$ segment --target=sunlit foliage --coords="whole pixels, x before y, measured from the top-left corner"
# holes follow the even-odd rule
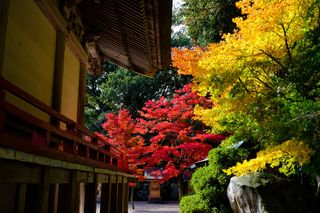
[[[301,166],[305,164],[310,162],[310,157],[312,150],[306,145],[302,142],[298,142],[290,140],[278,145],[264,150],[257,153],[257,157],[248,161],[246,159],[241,163],[238,162],[237,165],[232,167],[225,170],[224,171],[229,175],[233,174],[237,176],[240,176],[254,172],[258,172],[267,170],[271,168],[274,168],[285,175],[288,176],[296,173],[297,168],[301,168]]]
[[[212,132],[232,132],[239,140],[250,138],[261,145],[261,149],[277,145],[294,138],[307,144],[314,150],[320,150],[319,140],[320,90],[320,60],[319,0],[242,0],[237,3],[242,12],[243,17],[233,19],[237,26],[237,30],[231,34],[225,34],[221,42],[211,44],[204,50],[193,49],[189,50],[173,49],[173,64],[179,68],[180,73],[192,74],[196,83],[193,89],[202,95],[210,95],[216,106],[211,109],[195,108],[195,113],[201,121],[212,128]]]

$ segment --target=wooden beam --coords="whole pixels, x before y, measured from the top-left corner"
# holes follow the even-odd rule
[[[34,0],[42,11],[45,16],[47,16],[47,17],[57,31],[67,32],[67,24],[65,20],[61,14],[60,14],[59,10],[54,2],[55,1],[39,0]]]
[[[0,182],[3,183],[40,183],[41,179],[41,167],[36,165],[29,165],[21,162],[17,162],[8,160],[0,159],[0,166],[1,170],[0,175]]]
[[[104,174],[97,174],[98,176],[98,182],[101,183],[108,183],[109,181],[109,176]]]
[[[64,184],[70,183],[72,172],[70,170],[58,168],[50,168],[50,170],[48,172],[48,180],[50,184],[61,183],[66,183]]]
[[[83,125],[84,123],[84,111],[85,105],[86,99],[85,101],[86,91],[86,73],[87,75],[86,65],[82,63],[81,62],[80,67],[79,82],[78,97],[78,101],[77,118],[77,122],[78,124]]]
[[[85,65],[87,68],[89,65],[89,61],[88,56],[86,52],[78,40],[74,33],[70,31],[70,32],[67,33],[66,42],[66,44],[77,58],[80,62],[81,63]]]
[[[67,41],[66,43],[70,48],[72,52],[73,52],[80,62],[85,64],[88,65],[88,57],[85,51],[76,37],[72,31],[68,32],[67,25],[66,21],[65,20],[59,11],[59,10],[54,2],[55,1],[41,0],[35,0],[39,7],[53,25],[57,31],[61,31],[61,32],[65,33]]]
[[[50,107],[37,99],[23,90],[16,86],[14,84],[0,76],[0,84],[3,89],[17,97],[30,104],[40,110],[62,121],[67,124],[72,124],[75,122],[70,119],[54,110]],[[2,103],[5,105],[13,105],[6,103],[8,104]],[[6,110],[9,111],[10,108]]]
[[[172,14],[172,0],[160,0],[159,3],[159,10],[158,8],[159,14],[159,22],[160,26],[171,26]],[[159,47],[163,48],[162,49],[160,69],[165,69],[169,67],[171,62],[171,50],[170,52],[171,46],[171,39],[160,39],[160,43]],[[171,32],[171,28],[169,27],[159,27],[160,38],[170,38]]]
[[[118,174],[123,176],[130,177],[134,178],[134,176],[132,175],[120,172],[116,172],[109,169],[96,168],[89,166],[65,161],[36,155],[27,153],[20,151],[7,148],[0,147],[0,158],[11,160],[16,160],[30,163],[34,163],[38,165],[47,165],[47,166],[60,168],[78,170],[80,173],[80,171],[89,172],[88,174],[95,172],[95,173],[108,174]],[[87,174],[83,172],[82,176],[79,176],[78,179],[82,177],[83,175],[83,178],[77,181],[79,182],[83,182],[84,178],[87,179]],[[88,176],[88,180],[92,180],[91,182],[93,182],[92,176]],[[2,174],[3,173],[0,173],[0,178]]]
[[[3,71],[3,64],[4,54],[6,39],[7,28],[9,11],[9,0],[1,0],[0,3],[0,75],[2,75]]]
[[[57,30],[56,39],[56,50],[55,55],[54,76],[53,85],[52,104],[52,108],[58,112],[61,112],[62,94],[63,79],[64,67],[64,60],[66,35],[64,32],[58,31]],[[51,121],[55,126],[59,126],[59,122],[54,118],[53,117]]]

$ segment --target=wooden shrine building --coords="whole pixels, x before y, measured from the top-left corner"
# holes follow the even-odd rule
[[[121,213],[128,211],[128,183],[135,178],[129,173],[126,158],[121,152],[95,135],[83,126],[85,98],[85,82],[87,72],[98,74],[102,72],[102,63],[107,60],[144,75],[151,76],[159,69],[165,69],[170,65],[171,0],[0,0],[0,212],[9,213],[17,213],[28,212],[33,213],[96,212],[98,185],[101,189],[100,212]]]

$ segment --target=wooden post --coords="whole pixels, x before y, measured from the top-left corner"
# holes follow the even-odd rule
[[[98,179],[97,174],[95,174],[94,181],[93,183],[86,183],[85,190],[85,205],[84,212],[91,212],[95,213],[96,211],[96,203],[97,197],[98,183]]]
[[[43,167],[41,176],[40,191],[39,203],[40,211],[42,213],[47,213],[48,211],[49,192],[48,172],[48,168],[44,168]]]
[[[79,199],[77,199],[77,195],[79,198],[79,187],[76,187],[79,185],[76,182],[76,172],[74,169],[71,174],[70,187],[70,207],[71,207],[69,212],[71,213],[75,213],[76,207],[76,205],[79,205]],[[77,193],[78,191],[78,195]]]
[[[119,200],[119,196],[118,198],[119,192],[119,177],[117,174],[116,179],[116,181],[115,186],[116,184],[115,192],[116,190],[115,195],[115,207],[117,213],[119,209],[118,210]]]
[[[65,43],[66,39],[65,38],[65,33],[60,31],[57,31],[56,38],[56,48],[55,57],[54,76],[53,85],[52,104],[52,108],[57,111],[61,113],[62,94],[62,91],[64,67],[64,63]],[[59,126],[59,121],[53,118],[51,118],[51,123],[56,126]]]
[[[9,11],[9,0],[1,0],[0,3],[0,75],[4,74],[3,73],[3,66],[4,54],[6,39],[7,28]]]
[[[109,207],[110,205],[109,213],[117,212],[117,197],[118,193],[116,192],[118,191],[117,188],[118,188],[117,185],[117,176],[113,175],[111,175],[111,190],[109,191],[110,199],[110,203]]]
[[[25,211],[26,192],[27,188],[27,184],[19,184],[17,193],[17,197],[16,212],[19,213],[24,213]]]
[[[58,206],[59,190],[59,184],[51,184],[49,187],[50,194],[49,195],[49,211],[47,212],[52,213],[58,213]]]
[[[114,176],[110,175],[109,177],[108,190],[108,213],[112,213],[111,210],[111,201],[112,197],[111,199],[112,193],[112,180],[113,182],[112,177]]]
[[[77,155],[77,144],[75,140],[73,140],[72,143],[72,145],[64,143],[64,150],[69,150],[69,152],[75,155]],[[77,135],[75,134],[77,134],[75,130],[75,123],[70,123],[72,124],[67,124],[67,130],[65,130],[69,133]],[[69,147],[66,147],[67,146]]]
[[[110,213],[110,204],[111,186],[111,179],[109,175],[108,180],[108,182],[106,183],[102,183],[101,192],[101,196],[100,209],[100,213]]]
[[[3,135],[5,128],[6,112],[3,108],[0,108],[0,145],[2,144],[3,140]],[[5,93],[3,89],[1,88],[1,84],[0,86],[0,101],[4,101],[5,99]],[[1,79],[1,75],[0,77]]]
[[[129,196],[128,196],[129,194],[128,181],[126,177],[123,177],[122,182],[122,190],[123,188],[122,197],[123,200],[122,205],[122,212],[124,213],[128,213],[128,206]]]
[[[130,197],[131,195],[130,199],[132,206],[133,211],[135,209],[134,202],[134,188],[132,185],[131,190],[131,192]]]
[[[57,213],[75,213],[80,202],[80,192],[79,194],[80,189],[80,185],[81,184],[77,183],[76,177],[77,173],[75,170],[71,170],[73,171],[70,171],[70,176],[69,183],[67,184],[59,184],[59,194],[58,209]]]
[[[80,67],[79,81],[78,96],[78,101],[77,118],[77,123],[80,123],[78,124],[83,125],[84,123],[84,111],[85,105],[86,87],[86,72],[87,74],[86,65],[82,63],[81,62]]]
[[[58,212],[61,213],[69,213],[72,208],[71,205],[71,197],[72,197],[70,193],[71,193],[70,187],[70,183],[68,184],[59,184],[59,190],[58,207]]]
[[[77,199],[78,197],[79,199],[79,203],[77,200],[78,204],[77,206],[76,204],[76,212],[78,213],[82,213],[84,212],[85,198],[85,183],[81,182],[83,183],[78,183],[79,185],[79,191]]]
[[[123,184],[123,177],[119,176],[118,175],[118,179],[117,177],[118,180],[119,178],[117,186],[118,185],[117,201],[117,212],[122,213],[124,212],[124,205],[123,207],[124,202],[123,189],[124,189]]]

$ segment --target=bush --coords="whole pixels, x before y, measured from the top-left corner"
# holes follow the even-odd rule
[[[225,174],[222,170],[233,166],[237,162],[241,162],[249,156],[251,148],[234,148],[232,145],[232,138],[228,138],[229,142],[225,143],[214,149],[209,152],[209,165],[201,168],[198,168],[192,176],[191,182],[195,193],[194,195],[190,195],[183,197],[180,204],[180,208],[182,212],[195,213],[199,212],[204,213],[211,212],[227,213],[232,212],[227,195],[227,188],[229,181],[230,177]],[[245,142],[242,146],[246,146]]]
[[[197,194],[192,194],[194,195],[188,195],[183,197],[180,202],[179,206],[180,210],[181,213],[208,213],[210,212],[209,209],[206,209],[206,206],[201,199]]]

